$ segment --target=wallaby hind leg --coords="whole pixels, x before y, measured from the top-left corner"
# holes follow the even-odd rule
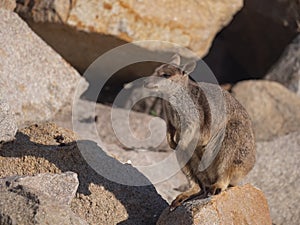
[[[175,210],[178,206],[182,205],[182,203],[194,197],[199,196],[207,196],[206,190],[204,185],[196,183],[197,182],[191,181],[190,182],[190,188],[186,191],[178,195],[173,201],[170,206],[170,211],[171,211]]]
[[[218,181],[209,187],[209,188],[208,192],[212,195],[218,194],[223,191],[226,190],[229,185],[229,181],[230,182],[228,178],[223,178],[223,179]]]

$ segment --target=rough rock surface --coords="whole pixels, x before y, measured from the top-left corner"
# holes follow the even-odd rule
[[[193,225],[233,224],[237,225],[242,224],[254,224],[271,225],[270,215],[268,205],[263,193],[259,190],[250,185],[246,185],[241,187],[235,187],[210,198],[204,199],[197,199],[186,202],[171,213],[168,208],[164,210],[157,223],[159,225],[165,225],[169,224],[178,225],[176,224],[187,225],[195,224]]]
[[[266,79],[276,81],[282,84],[292,91],[298,93],[296,94],[300,95],[300,35],[298,35],[288,47],[287,47],[282,55],[278,61],[272,68],[269,72],[266,77]]]
[[[299,130],[300,124],[300,100],[298,96],[280,84],[272,81],[242,81],[233,87],[232,92],[239,102],[245,107],[251,118],[253,123],[254,131],[257,141],[270,140],[274,137],[287,134],[287,133]]]
[[[71,201],[71,210],[90,224],[154,224],[167,204],[157,193],[153,186],[128,186],[113,182],[107,179],[105,175],[96,173],[90,165],[86,162],[78,148],[77,144],[85,144],[90,147],[89,150],[96,150],[103,154],[103,151],[95,142],[84,140],[75,143],[76,134],[66,129],[60,128],[51,123],[34,125],[20,130],[17,134],[15,142],[4,143],[0,148],[0,177],[9,176],[16,174],[21,175],[31,175],[41,173],[60,173],[70,171],[78,173],[79,185],[75,198]],[[122,163],[108,156],[104,152],[103,156],[106,162],[110,162],[123,171],[132,170],[134,174],[131,179],[144,177],[139,172],[130,166]],[[106,173],[110,172],[108,167]]]
[[[18,176],[8,177],[0,179],[0,197],[1,201],[0,208],[0,224],[42,224],[54,224],[87,225],[87,223],[74,214],[71,210],[70,205],[72,200],[75,196],[79,184],[76,173],[67,172],[62,174],[39,174],[35,176],[26,176],[22,177]]]
[[[16,5],[16,1],[14,0],[1,0],[0,3],[0,8],[3,8],[7,10],[13,11],[15,9]]]
[[[5,100],[0,98],[0,142],[4,142],[13,140],[15,135],[17,131],[17,127],[16,123],[9,106]]]
[[[72,10],[68,22],[71,25],[77,26],[84,30],[102,32],[106,34],[115,35],[127,41],[146,40],[144,39],[155,40],[162,40],[172,42],[190,48],[202,56],[206,53],[215,34],[232,19],[232,16],[242,7],[242,1],[238,0],[228,0],[220,2],[211,1],[211,0],[199,2],[191,1],[178,1],[176,2],[169,0],[151,2],[145,1],[143,2],[134,0],[114,1],[107,4],[97,0],[92,1],[88,4],[84,1],[80,0]],[[89,18],[81,12],[90,11]],[[208,12],[213,12],[213,16]],[[185,13],[181,13],[184,9]],[[101,25],[98,21],[102,21]]]
[[[107,47],[112,48],[123,43],[117,40],[129,42],[144,40],[160,40],[175,43],[181,46],[189,48],[195,52],[201,57],[207,53],[213,39],[218,31],[230,22],[234,14],[243,6],[243,0],[231,0],[219,1],[207,0],[203,1],[183,0],[175,2],[171,0],[157,1],[121,0],[106,1],[94,0],[90,1],[80,0],[75,1],[43,0],[41,1],[36,1],[32,6],[30,1],[26,1],[22,3],[18,3],[16,11],[24,18],[31,19],[36,22],[45,22],[60,23],[66,25],[65,27],[58,25],[53,26],[45,24],[36,24],[30,23],[35,31],[41,35],[48,42],[62,55],[77,68],[82,70],[84,65],[73,64],[79,59],[74,59],[72,55],[76,56],[79,52],[85,52],[85,57],[90,59],[85,68],[98,56],[106,50],[97,49],[99,44],[107,50]],[[69,47],[67,48],[61,44],[62,40],[54,39],[58,32],[64,33],[64,38],[68,37],[66,43]],[[70,28],[74,27],[79,30],[88,32],[92,35],[85,35],[79,32],[74,32]],[[163,50],[162,46],[142,45],[147,48]],[[97,36],[102,42],[94,38],[98,33],[106,36]],[[93,43],[91,48],[88,43]],[[77,37],[81,37],[79,42]],[[112,35],[117,38],[111,38]],[[84,51],[88,49],[93,51]]]
[[[18,178],[14,184],[14,186],[21,185],[22,187],[29,188],[37,193],[41,192],[42,193],[57,203],[62,204],[69,205],[74,197],[77,191],[78,185],[79,187],[79,182],[76,174],[72,172],[68,172],[60,174],[39,174],[35,176],[31,177],[30,176]]]
[[[144,166],[153,165],[160,162],[168,157],[173,151],[168,145],[165,137],[165,127],[164,122],[160,119],[156,117],[157,123],[153,123],[149,129],[149,124],[154,117],[144,114],[135,112],[131,112],[130,127],[134,135],[142,140],[152,135],[151,139],[140,144],[132,142],[127,148],[117,137],[111,125],[111,107],[100,104],[96,104],[95,115],[93,114],[93,110],[86,110],[94,104],[88,101],[84,101],[84,104],[78,109],[80,117],[76,119],[85,123],[85,127],[74,131],[80,136],[90,136],[94,132],[92,123],[96,115],[96,119],[95,123],[99,136],[95,136],[93,140],[97,142],[100,139],[102,143],[106,148],[107,153],[124,163],[129,163],[135,166]],[[174,176],[166,177],[165,181],[157,183],[153,183],[159,194],[169,203],[181,192],[174,190],[187,182],[185,177],[180,170]],[[72,116],[70,110],[59,113],[54,119],[55,123],[63,127],[71,129],[72,127]],[[119,127],[124,127],[124,122],[123,109],[116,109],[119,122]],[[157,145],[157,140],[162,140],[161,144]],[[122,129],[121,132],[127,132]]]
[[[0,87],[0,95],[4,96],[11,107],[11,109],[15,116],[18,125],[22,125],[28,121],[40,121],[49,119],[61,108],[68,103],[72,102],[73,96],[72,94],[80,77],[78,73],[71,67],[55,52],[40,39],[16,13],[0,9]]]
[[[93,137],[89,140],[101,139],[101,142],[107,145],[119,145],[117,146],[130,150],[172,151],[171,150],[165,138],[166,132],[166,127],[165,123],[162,119],[137,112],[131,111],[128,118],[125,110],[116,107],[113,119],[111,114],[112,110],[112,107],[101,104],[96,104],[92,102],[84,100],[80,100],[80,104],[73,104],[73,115],[70,109],[68,109],[59,113],[54,117],[53,121],[59,125],[70,129],[73,128],[76,133],[82,137]],[[136,137],[138,141],[132,139],[121,137],[129,134],[131,131],[132,133],[131,137]],[[95,133],[93,123],[95,123],[97,135],[94,139],[92,133]],[[127,120],[130,127],[130,131],[124,128]],[[75,126],[74,127],[75,121],[80,123],[83,125]],[[114,122],[115,126],[112,126],[112,122]],[[117,128],[119,132],[115,132]],[[74,123],[72,125],[72,119]]]
[[[257,161],[255,166],[246,179],[245,182],[250,182],[261,189],[266,196],[270,207],[271,217],[274,224],[286,224],[295,225],[299,224],[300,218],[300,211],[299,207],[300,195],[300,189],[299,185],[300,181],[299,165],[300,151],[300,132],[295,132],[282,137],[277,138],[269,142],[261,142],[257,143]]]

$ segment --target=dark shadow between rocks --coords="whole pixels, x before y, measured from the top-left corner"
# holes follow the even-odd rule
[[[127,43],[127,42],[120,39],[116,37],[109,35],[100,34],[95,32],[90,32],[80,31],[75,28],[62,24],[57,23],[41,22],[34,22],[30,19],[25,20],[32,30],[36,33],[48,44],[76,69],[83,75],[84,72],[93,61],[106,52],[114,48]]]
[[[29,137],[23,133],[18,132],[16,136],[16,140],[12,142],[8,142],[0,145],[0,156],[5,157],[25,158],[27,156],[33,156],[37,158],[43,158],[54,164],[62,172],[72,171],[78,174],[79,184],[77,192],[86,195],[90,195],[89,186],[91,183],[102,186],[107,190],[113,193],[126,209],[128,215],[128,219],[119,223],[120,224],[155,224],[160,214],[168,205],[166,201],[161,198],[153,185],[143,186],[128,186],[113,182],[100,175],[86,162],[77,146],[85,146],[85,150],[92,152],[96,150],[101,157],[108,170],[116,168],[120,171],[130,171],[130,177],[127,179],[137,179],[150,184],[149,180],[135,168],[129,165],[124,165],[117,160],[107,155],[95,142],[87,140],[81,140],[77,142],[63,143],[56,145],[43,145],[31,141]],[[33,173],[39,173],[38,162]],[[21,171],[26,174],[29,171]],[[125,176],[124,174],[120,174],[120,176]]]
[[[236,14],[231,22],[220,31],[214,40],[208,54],[204,59],[214,72],[220,83],[236,83],[241,80],[258,79],[262,79],[278,59],[286,47],[296,36],[299,31],[297,31],[297,20],[298,16],[287,12],[298,9],[295,7],[291,8],[292,5],[297,4],[296,1],[271,1],[245,0],[243,8]],[[270,2],[272,5],[270,8]]]

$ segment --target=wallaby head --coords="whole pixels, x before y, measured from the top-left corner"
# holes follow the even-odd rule
[[[152,73],[152,77],[155,79],[150,79],[145,85],[147,88],[154,89],[162,91],[167,91],[172,90],[176,86],[180,85],[181,86],[186,86],[188,82],[189,78],[189,74],[194,70],[196,66],[196,62],[194,61],[185,64],[185,65],[181,66],[180,63],[180,56],[176,53],[172,58],[171,62],[168,64],[164,64],[157,68],[153,74]],[[168,81],[165,80],[167,79]]]

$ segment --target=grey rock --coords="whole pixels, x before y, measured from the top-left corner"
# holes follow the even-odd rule
[[[168,205],[157,192],[153,185],[143,186],[129,186],[119,183],[117,179],[110,180],[112,173],[121,179],[126,178],[130,180],[141,180],[150,184],[149,180],[144,176],[135,168],[130,165],[121,163],[107,153],[96,142],[85,140],[77,140],[75,134],[70,130],[59,127],[52,123],[44,123],[42,124],[35,124],[25,128],[21,128],[17,134],[15,142],[9,142],[0,146],[0,177],[10,176],[12,174],[17,174],[24,175],[42,173],[59,173],[67,171],[72,171],[78,173],[79,186],[75,197],[72,199],[71,208],[74,212],[90,224],[155,224],[160,214]],[[64,195],[73,193],[73,188],[78,184],[72,183],[70,186],[70,191],[56,190],[56,186],[66,188],[65,182],[56,185],[58,178],[54,178],[53,185],[46,185],[32,184],[31,186],[42,187],[46,192],[51,193],[52,202],[57,204],[51,210],[61,210],[57,205],[62,205],[53,200],[52,196],[59,196],[58,193]],[[90,153],[96,164],[92,164],[83,157],[83,153]],[[73,176],[61,176],[65,180],[69,179],[73,181]],[[99,166],[102,171],[94,169]],[[36,177],[35,182],[42,179]],[[64,224],[51,222],[48,224]],[[83,148],[88,151],[83,152]],[[29,178],[26,183],[30,183]],[[65,202],[70,199],[66,198]],[[52,184],[51,180],[48,184]],[[37,193],[34,189],[33,193]]]
[[[273,80],[278,82],[282,84],[292,91],[296,93],[300,96],[300,35],[298,35],[288,47],[287,47],[278,61],[272,68],[266,76],[267,81],[268,80]]]
[[[71,172],[67,172],[62,174],[39,174],[35,176],[31,177],[21,177],[15,181],[20,185],[29,188],[33,191],[37,193],[42,193],[54,201],[59,204],[65,205],[69,205],[74,197],[78,187],[79,183],[76,173]]]
[[[245,181],[246,182],[250,182],[260,188],[265,194],[269,204],[271,213],[271,217],[274,224],[284,224],[295,225],[299,224],[300,218],[300,210],[299,206],[300,196],[300,189],[299,185],[300,181],[299,165],[300,151],[300,132],[295,132],[268,142],[261,142],[257,143],[257,162],[254,168],[250,173]]]
[[[137,150],[133,150],[127,151],[123,149],[116,145],[107,145],[107,153],[116,158],[123,163],[129,163],[135,166],[153,166],[158,164],[168,157],[172,154],[173,150],[169,151],[157,151]],[[158,192],[162,197],[164,199],[170,204],[180,192],[176,189],[185,186],[186,188],[188,183],[185,175],[178,168],[178,171],[174,171],[175,173],[171,176],[167,176],[161,181],[153,184]]]
[[[0,142],[5,142],[13,140],[15,135],[17,131],[17,126],[15,122],[15,120],[10,110],[10,108],[8,104],[0,97]]]
[[[154,165],[166,159],[173,151],[168,144],[165,137],[165,130],[164,121],[156,117],[157,123],[152,123],[151,130],[153,131],[150,133],[148,124],[154,117],[144,114],[132,111],[131,113],[130,126],[133,133],[142,140],[145,140],[151,133],[152,137],[150,140],[141,143],[129,142],[130,146],[125,146],[118,138],[111,124],[111,107],[100,104],[96,104],[95,109],[95,114],[93,114],[93,110],[86,110],[94,105],[93,103],[88,101],[84,101],[79,105],[75,105],[73,109],[77,108],[77,116],[73,113],[73,119],[83,123],[83,126],[78,126],[78,128],[72,126],[72,116],[70,110],[64,112],[57,115],[54,119],[55,123],[63,127],[70,128],[75,128],[75,132],[82,137],[86,136],[97,142],[100,140],[109,155],[114,157],[123,163],[129,163],[135,166],[143,166]],[[185,176],[180,170],[172,176],[166,178],[166,180],[154,184],[157,191],[169,204],[180,192],[174,189],[188,183]],[[125,109],[116,109],[118,113],[119,127],[123,127]],[[92,135],[95,131],[93,125],[94,120],[98,135]],[[157,140],[161,140],[161,137],[164,137],[161,144],[157,145],[156,146]],[[156,141],[151,141],[155,139]]]
[[[68,224],[73,225],[78,224],[83,225],[87,223],[73,213],[70,208],[70,200],[75,197],[75,193],[79,184],[76,173],[71,172],[67,172],[61,175],[55,174],[41,174],[32,177],[28,176],[23,177],[17,176],[0,179],[0,197],[1,201],[0,208],[0,224],[8,225],[13,224],[60,224]]]
[[[254,131],[257,141],[263,141],[270,140],[278,136],[281,136],[291,132],[298,131],[300,127],[300,99],[297,95],[278,83],[273,81],[256,81],[246,81],[240,82],[232,88],[232,92],[239,102],[245,107],[251,118],[253,123]]]
[[[57,112],[67,104],[71,103],[73,98],[73,93],[77,83],[80,78],[79,74],[55,52],[40,39],[16,13],[0,9],[0,87],[0,94],[5,97],[10,106],[15,116],[18,125],[23,125],[27,122],[48,120]]]
[[[122,148],[130,150],[140,150],[163,151],[171,151],[165,137],[166,130],[165,123],[162,119],[144,114],[132,111],[128,114],[129,111],[124,109],[111,107],[85,100],[80,100],[74,103],[72,111],[68,110],[56,115],[53,120],[60,126],[68,128],[73,128],[74,130],[80,137],[102,143],[105,145],[116,145]]]

